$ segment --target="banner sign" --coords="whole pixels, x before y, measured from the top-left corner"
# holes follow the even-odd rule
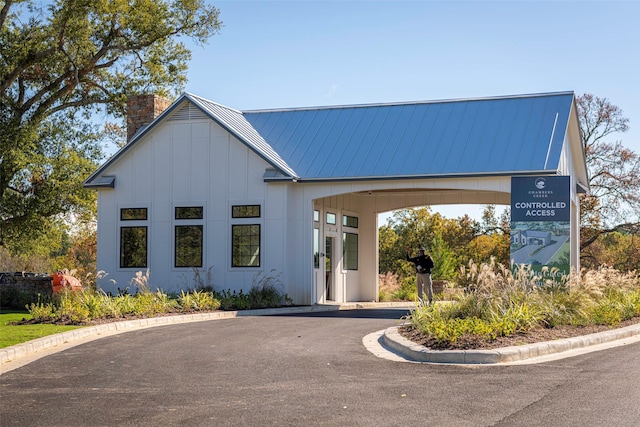
[[[551,275],[550,270],[555,267],[552,280],[570,272],[570,222],[571,218],[570,185],[570,176],[534,176],[532,177],[512,177],[511,184],[511,233],[510,238],[511,258],[513,265],[527,264],[532,266],[533,271],[540,275],[542,284],[545,276]]]
[[[570,221],[570,176],[553,176],[551,177],[512,177],[511,186],[511,221]]]

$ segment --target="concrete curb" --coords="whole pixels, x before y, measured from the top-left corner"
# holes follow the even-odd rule
[[[391,327],[384,331],[382,339],[384,344],[395,352],[410,360],[418,362],[455,364],[488,364],[511,363],[589,347],[601,344],[609,343],[627,338],[640,336],[640,324],[617,329],[576,337],[519,346],[514,346],[488,350],[433,350],[410,341],[401,336],[397,327]]]
[[[412,308],[415,304],[403,302],[370,303],[359,302],[357,303],[331,304],[307,306],[235,311],[225,311],[156,317],[115,322],[81,328],[74,330],[48,336],[12,346],[0,349],[0,366],[31,356],[68,347],[88,341],[122,333],[158,326],[252,316],[305,313],[368,308]],[[511,363],[594,346],[633,337],[640,337],[640,323],[623,328],[582,336],[519,346],[515,346],[489,350],[433,350],[407,340],[398,333],[398,326],[386,329],[382,336],[383,344],[406,359],[417,362],[452,364],[490,364]]]
[[[23,343],[0,349],[0,366],[15,360],[83,340],[89,340],[145,328],[175,324],[233,318],[237,317],[318,312],[364,308],[405,307],[410,307],[412,304],[391,302],[387,303],[362,303],[329,304],[321,304],[317,305],[234,311],[223,311],[177,315],[130,320],[85,327],[36,339]]]
[[[243,316],[263,315],[330,310],[337,310],[338,306],[315,306],[311,307],[291,307],[275,309],[236,311],[227,311],[199,313],[147,318],[115,322],[81,328],[36,339],[23,343],[0,349],[0,365],[40,352],[91,337],[101,337],[152,327],[184,323],[233,318]]]

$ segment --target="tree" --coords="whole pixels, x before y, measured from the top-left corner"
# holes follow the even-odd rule
[[[431,240],[430,249],[430,255],[434,262],[434,267],[432,271],[432,275],[435,279],[442,280],[453,280],[456,276],[459,267],[457,258],[453,250],[447,242],[443,239],[441,230],[440,232],[439,230]]]
[[[29,154],[20,163],[23,167],[13,173],[13,178],[2,195],[0,206],[0,245],[8,247],[12,252],[33,252],[33,245],[42,242],[41,236],[52,228],[57,228],[56,223],[64,219],[85,220],[95,215],[96,192],[81,187],[84,180],[94,169],[101,155],[99,143],[100,137],[92,125],[78,121],[68,117],[52,117],[41,123],[37,133],[38,144],[32,147]]]
[[[394,229],[388,225],[383,225],[378,229],[379,241],[379,274],[385,274],[388,272],[396,272],[401,270],[401,257],[403,253],[401,250],[401,243]]]
[[[101,112],[120,120],[124,115],[127,96],[152,92],[166,97],[181,91],[186,81],[185,71],[191,53],[178,38],[184,36],[203,44],[220,29],[219,11],[202,0],[101,0],[81,2],[73,0],[57,0],[44,8],[40,2],[7,0],[0,6],[0,246],[19,233],[41,228],[45,219],[73,211],[83,215],[93,200],[88,192],[82,192],[81,184],[100,157],[95,131],[89,130],[91,115]],[[75,132],[76,138],[70,142],[65,139],[65,135]]]
[[[605,139],[616,133],[627,132],[629,120],[623,116],[622,110],[609,102],[606,98],[600,98],[590,94],[584,94],[576,99],[577,109],[589,178],[591,193],[581,198],[581,242],[582,258],[588,266],[601,257],[589,253],[589,247],[606,234],[619,232],[637,236],[640,228],[640,156],[632,150],[624,147],[620,141],[609,142]]]
[[[609,102],[606,98],[600,98],[587,93],[577,98],[577,107],[586,163],[589,174],[589,182],[591,189],[591,194],[584,197],[582,207],[582,225],[600,228],[626,222],[630,219],[637,223],[640,210],[640,156],[632,150],[623,146],[620,141],[609,142],[604,139],[615,133],[628,131],[628,118],[623,117],[622,110]]]
[[[391,272],[403,278],[414,278],[413,265],[404,261],[406,245],[414,248],[425,246],[437,265],[433,271],[434,278],[451,280],[455,280],[461,266],[467,264],[471,258],[477,262],[488,262],[492,256],[497,257],[500,262],[508,263],[509,253],[509,245],[508,232],[503,232],[505,213],[499,220],[495,218],[495,209],[486,209],[484,217],[485,223],[493,225],[488,229],[482,229],[480,224],[466,215],[456,219],[443,218],[439,213],[433,214],[429,207],[406,209],[395,211],[387,225],[379,228],[379,273],[384,274]]]

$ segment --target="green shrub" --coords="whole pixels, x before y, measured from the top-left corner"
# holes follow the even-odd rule
[[[184,311],[216,310],[221,306],[221,302],[215,298],[213,293],[202,290],[197,291],[187,292],[182,291],[177,301],[180,308]]]
[[[214,297],[219,301],[221,310],[241,310],[250,308],[250,297],[241,290],[239,292],[229,290],[223,290],[219,292],[214,292]]]
[[[278,307],[284,305],[289,305],[291,301],[285,293],[281,291],[284,287],[281,281],[281,273],[276,273],[276,270],[271,270],[268,274],[262,273],[258,274],[253,278],[251,290],[249,292],[250,308],[257,309],[261,308]]]
[[[213,297],[217,300],[217,304],[224,310],[235,310],[256,309],[276,307],[280,307],[284,305],[291,305],[291,300],[286,293],[282,292],[283,285],[280,281],[280,274],[274,274],[273,270],[268,274],[259,274],[254,277],[252,288],[247,294],[243,290],[237,291],[229,289],[217,292],[213,292]]]
[[[90,320],[90,312],[87,306],[83,303],[81,293],[79,292],[66,291],[59,295],[59,301],[56,313],[58,320],[67,323],[73,323],[71,324],[81,323]]]
[[[105,311],[106,305],[104,299],[105,296],[96,292],[86,291],[82,291],[81,301],[86,307],[89,313],[89,318],[94,319],[100,318],[105,316]]]
[[[619,303],[610,300],[606,300],[599,303],[600,304],[595,305],[592,311],[591,319],[594,324],[603,325],[607,325],[614,326],[619,324],[622,319],[620,311],[620,307]]]
[[[604,267],[594,271],[586,271],[563,278],[558,282],[548,281],[542,286],[536,284],[536,278],[530,266],[520,266],[515,272],[492,261],[487,264],[477,265],[471,262],[461,270],[460,276],[466,293],[455,297],[453,303],[436,307],[420,305],[410,314],[410,321],[412,326],[440,342],[454,342],[463,334],[481,335],[490,339],[500,336],[508,336],[540,327],[554,327],[562,325],[585,325],[594,324],[614,326],[625,320],[640,315],[640,276],[636,273],[622,273],[610,268]],[[550,275],[554,276],[555,271],[549,270]]]
[[[567,289],[558,291],[549,291],[545,293],[541,299],[540,306],[543,326],[551,328],[562,325],[584,326],[589,323],[589,309],[590,299],[580,292],[571,292]]]
[[[32,317],[41,321],[45,321],[54,320],[56,317],[56,308],[54,304],[50,302],[45,303],[40,302],[36,303],[32,303],[27,306],[27,309],[32,316]]]
[[[423,333],[433,338],[439,343],[454,343],[461,337],[465,335],[476,335],[488,338],[492,337],[492,327],[484,320],[476,317],[456,318],[450,318],[445,306],[419,304],[415,311],[412,314],[410,318],[412,326]]]

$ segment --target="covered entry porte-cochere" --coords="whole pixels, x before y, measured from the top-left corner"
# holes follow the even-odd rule
[[[573,92],[556,93],[475,99],[391,104],[379,104],[276,111],[257,124],[287,152],[304,173],[292,180],[282,174],[274,173],[265,181],[289,186],[288,204],[304,208],[290,217],[300,222],[303,246],[291,259],[298,259],[292,279],[308,284],[310,303],[378,301],[378,214],[404,208],[456,204],[511,205],[512,177],[537,176],[565,176],[570,178],[571,235],[571,267],[579,269],[579,193],[588,191],[588,179]]]
[[[313,254],[313,303],[337,303],[378,301],[378,214],[399,209],[426,206],[461,204],[510,204],[510,177],[484,177],[461,179],[431,179],[411,181],[382,181],[368,184],[365,190],[351,184],[346,185],[353,191],[312,199],[311,227],[310,231]],[[339,192],[342,185],[331,186]]]
[[[294,305],[378,300],[378,214],[397,209],[430,205],[471,204],[510,204],[512,176],[570,176],[572,266],[578,267],[578,187],[588,192],[588,180],[573,91],[552,93],[468,99],[240,111],[191,94],[183,94],[139,132],[120,150],[85,181],[85,187],[98,190],[98,267],[111,275],[99,285],[115,292],[109,278],[125,284],[138,269],[150,268],[154,275],[154,286],[179,291],[181,278],[196,268],[213,267],[213,282],[247,292],[261,275],[276,274]],[[195,256],[185,264],[178,255],[185,246],[184,231],[197,233]],[[138,238],[130,244],[125,238],[134,229]],[[196,217],[183,218],[184,210],[197,211]],[[134,220],[126,214],[131,208],[140,213]],[[133,263],[129,254],[141,252]]]

